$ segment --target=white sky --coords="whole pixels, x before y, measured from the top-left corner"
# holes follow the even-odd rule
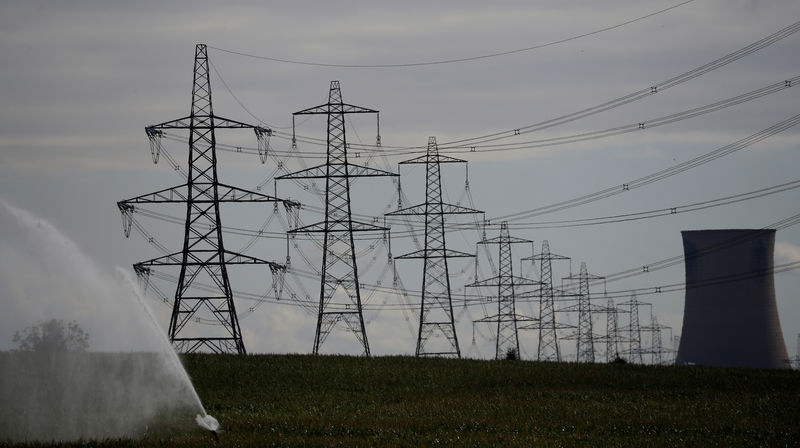
[[[192,61],[195,43],[278,59],[360,65],[409,63],[460,58],[530,47],[609,27],[679,3],[658,1],[560,2],[284,2],[276,5],[252,2],[138,2],[126,4],[84,1],[2,3],[0,18],[0,196],[52,222],[108,270],[161,255],[138,236],[122,237],[116,201],[183,183],[164,160],[153,166],[143,127],[187,115],[190,103]],[[698,0],[620,28],[544,48],[470,62],[400,68],[337,68],[272,62],[209,49],[209,58],[238,99],[258,119],[277,127],[291,126],[291,113],[325,102],[330,80],[341,80],[344,102],[379,109],[384,146],[422,146],[432,134],[441,142],[511,130],[608,101],[665,80],[744,47],[799,20],[800,3],[793,1]],[[604,189],[660,170],[744,138],[798,113],[798,88],[792,88],[707,115],[640,132],[575,144],[505,152],[460,154],[469,161],[470,188],[476,204],[489,218],[534,208]],[[512,231],[518,237],[550,242],[552,251],[573,257],[573,271],[585,260],[593,274],[606,275],[682,254],[680,230],[763,227],[797,213],[797,190],[737,204],[663,218],[580,228]],[[654,184],[609,199],[525,221],[589,218],[677,206],[763,188],[798,179],[798,129],[792,129],[724,158]],[[627,106],[508,142],[574,134],[641,122],[722,100],[800,75],[800,35],[796,34],[720,69]],[[250,352],[309,352],[312,345],[315,316],[294,307],[264,304],[241,320]],[[368,334],[375,354],[413,353],[415,339],[401,311],[368,312]],[[794,356],[800,325],[800,271],[775,276],[781,322],[790,356]],[[276,169],[272,161],[262,166],[255,155],[220,154],[220,178],[224,182],[251,189]],[[392,190],[388,179],[366,179],[356,185],[354,210],[371,216],[383,213]],[[683,292],[641,297],[652,304],[661,322],[680,334]],[[611,291],[683,282],[682,265],[607,285]],[[215,113],[242,121],[255,122],[212,73]],[[777,232],[776,264],[800,258],[800,229],[792,227]],[[255,229],[272,210],[224,207],[223,223]],[[423,170],[403,168],[403,186],[411,203],[423,202]],[[360,117],[348,122],[350,142],[374,142],[374,121]],[[180,250],[181,229],[143,220],[167,247]],[[446,167],[445,186],[453,203],[463,194],[464,168]],[[481,309],[460,313],[459,336],[464,353],[469,353],[472,331],[468,318],[480,318]],[[420,262],[405,261],[401,276],[407,288],[420,289]],[[249,274],[233,274],[234,287],[257,293],[266,287]],[[253,256],[284,261],[284,245],[255,245]],[[319,119],[299,125],[297,133],[324,139],[324,123]],[[449,236],[453,249],[472,252],[478,235]],[[170,141],[166,149],[185,167],[186,146]],[[293,184],[279,184],[279,194],[306,200]],[[334,350],[353,351],[354,339],[344,338],[342,345],[331,339]],[[395,255],[414,249],[409,241],[392,242]],[[0,339],[24,324],[5,320]],[[255,145],[250,133],[243,138],[230,135],[232,144]],[[523,353],[536,354],[532,336],[525,335]],[[277,150],[288,150],[288,141],[276,138],[271,142]],[[479,334],[477,343],[483,357],[492,354]],[[301,144],[300,150],[321,153],[321,147]],[[166,324],[166,307],[154,305]],[[157,209],[180,217],[181,209]],[[320,218],[309,213],[302,218],[308,223]],[[242,313],[253,304],[239,300]],[[403,158],[390,158],[391,170]],[[300,168],[295,159],[286,168]]]

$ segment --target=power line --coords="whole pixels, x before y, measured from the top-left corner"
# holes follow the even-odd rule
[[[549,221],[534,223],[519,223],[513,228],[530,230],[587,226],[632,221],[673,215],[738,203],[800,188],[800,179],[785,183],[744,193],[698,202],[683,205],[640,212],[571,220]]]
[[[727,65],[775,43],[800,31],[800,20],[768,36],[715,60],[651,86],[588,108],[537,123],[509,130],[497,132],[481,136],[441,143],[444,145],[472,145],[481,143],[485,139],[499,137],[504,138],[516,136],[525,133],[537,131],[568,123],[583,118],[613,109],[656,94]]]
[[[440,144],[443,153],[462,152],[470,151],[478,145],[546,129],[568,123],[619,107],[647,97],[683,83],[727,65],[775,43],[800,31],[800,20],[768,36],[715,60],[663,81],[615,99],[571,113],[536,123],[508,130],[446,142]],[[389,152],[396,152],[400,155],[409,155],[423,153],[427,148],[420,146],[405,146],[352,144],[352,148],[357,148],[361,151],[380,150],[385,154]],[[275,131],[279,138],[297,140],[316,145],[325,145],[324,140],[307,137],[291,135]],[[223,81],[223,83],[237,102],[241,105],[246,112],[258,120],[264,122],[253,115]],[[534,143],[544,146],[546,141],[527,142],[527,149]],[[792,79],[783,81],[785,87],[792,87]],[[585,139],[566,141],[557,144],[572,143]],[[514,145],[525,145],[524,141]],[[222,79],[218,71],[216,75]],[[609,130],[595,132],[608,132]],[[755,91],[748,94],[759,92]],[[703,106],[710,107],[714,105]]]
[[[738,151],[788,129],[800,123],[800,113],[738,141],[665,169],[630,181],[625,183],[579,197],[532,209],[492,218],[495,221],[507,220],[512,221],[555,212],[597,201],[612,196],[620,194],[687,171]]]
[[[688,0],[672,6],[617,24],[589,32],[545,43],[517,49],[502,51],[462,58],[451,58],[431,61],[377,64],[340,64],[288,59],[257,55],[249,53],[209,46],[209,48],[226,53],[257,59],[290,64],[323,67],[348,68],[395,68],[440,65],[475,61],[526,52],[564,43],[609,31],[664,13],[690,3],[696,0]]]

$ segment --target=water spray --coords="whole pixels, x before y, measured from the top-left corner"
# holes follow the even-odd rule
[[[218,435],[219,423],[213,416],[204,413],[203,417],[199,414],[197,415],[195,420],[199,426],[210,431],[214,436],[217,441],[219,440]]]
[[[128,272],[118,267],[117,273],[126,283],[132,295],[143,310],[153,328],[154,334],[159,334],[164,344],[170,348],[167,353],[172,364],[190,387],[191,392],[194,399],[202,414],[197,414],[195,420],[198,425],[203,428],[210,431],[214,436],[217,441],[218,439],[219,422],[212,416],[207,413],[198,394],[192,385],[191,380],[180,362],[176,352],[174,351],[165,334],[158,324],[155,316]]]

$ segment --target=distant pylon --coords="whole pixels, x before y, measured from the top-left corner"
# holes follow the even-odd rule
[[[662,330],[671,330],[671,327],[658,323],[657,317],[651,313],[651,324],[646,326],[642,326],[641,330],[646,331],[651,333],[651,345],[649,349],[644,351],[652,356],[652,364],[656,365],[660,365],[664,364],[664,355],[668,353],[672,353],[672,350],[663,346],[662,337]]]
[[[620,328],[620,331],[624,331],[628,333],[628,349],[626,355],[628,362],[639,364],[643,364],[641,341],[641,329],[639,317],[639,307],[643,305],[649,306],[649,303],[642,302],[637,299],[637,295],[633,292],[628,301],[618,304],[629,307],[629,325],[625,327]]]
[[[396,257],[396,259],[414,259],[419,258],[424,259],[419,328],[415,356],[454,356],[460,358],[461,354],[456,331],[451,295],[448,259],[456,257],[475,257],[471,254],[447,249],[445,241],[445,215],[484,213],[481,211],[442,202],[442,193],[440,165],[444,163],[467,163],[463,160],[439,155],[436,137],[429,137],[426,155],[402,162],[399,164],[417,164],[424,163],[426,167],[426,202],[390,213],[386,216],[416,215],[425,217],[425,242],[422,250]],[[431,347],[432,342],[436,347]]]
[[[610,363],[616,359],[619,354],[618,345],[618,313],[612,297],[608,298],[607,307],[607,317],[606,340],[606,361]]]
[[[539,291],[534,296],[539,298],[539,322],[525,325],[519,329],[539,329],[538,339],[537,360],[561,362],[561,355],[558,338],[557,330],[571,327],[556,322],[555,316],[554,291],[552,279],[552,260],[569,260],[569,257],[558,255],[550,252],[549,242],[545,239],[542,243],[541,253],[528,257],[522,258],[522,260],[540,261],[540,283]]]
[[[578,294],[578,304],[558,310],[565,312],[578,312],[578,316],[579,322],[577,334],[565,339],[576,339],[576,357],[577,362],[584,362],[591,363],[595,362],[595,356],[593,324],[593,312],[606,312],[605,308],[592,305],[590,295],[589,280],[600,280],[605,278],[588,273],[586,263],[582,262],[578,276],[571,275],[563,279],[568,280],[577,280],[579,289]]]
[[[499,275],[488,279],[478,281],[465,286],[470,287],[497,287],[498,314],[475,320],[474,323],[497,323],[496,358],[499,359],[508,354],[513,350],[517,357],[521,357],[518,334],[518,324],[536,322],[537,319],[517,314],[515,307],[516,294],[515,287],[520,286],[537,286],[540,282],[520,277],[513,276],[511,244],[528,243],[532,245],[532,241],[509,236],[508,224],[504,220],[501,224],[499,237],[481,241],[477,244],[499,244]]]
[[[265,145],[264,140],[271,134],[270,130],[214,115],[212,108],[211,89],[206,44],[197,44],[195,53],[191,111],[189,116],[147,127],[154,162],[158,161],[161,144],[160,140],[165,129],[189,129],[189,156],[187,184],[117,202],[124,218],[126,237],[129,233],[135,204],[158,203],[187,203],[183,251],[135,264],[134,269],[139,276],[148,276],[153,266],[181,266],[168,332],[169,338],[178,352],[192,352],[206,349],[219,353],[246,353],[227,272],[227,264],[267,264],[274,275],[282,275],[285,267],[279,264],[225,250],[223,243],[219,204],[223,202],[283,202],[287,208],[300,204],[218,183],[217,171],[215,128],[254,129],[260,148]]]
[[[331,81],[328,103],[296,112],[292,115],[327,115],[327,160],[325,164],[281,176],[276,179],[326,179],[324,221],[291,230],[290,233],[324,233],[321,283],[317,321],[312,354],[319,354],[321,347],[332,330],[341,322],[354,334],[363,347],[363,354],[370,357],[370,349],[364,322],[353,232],[384,231],[388,228],[352,220],[350,194],[350,179],[357,177],[398,176],[393,173],[348,163],[345,124],[345,114],[379,113],[375,110],[343,103],[339,81]]]

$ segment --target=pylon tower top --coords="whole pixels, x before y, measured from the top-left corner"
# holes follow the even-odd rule
[[[352,219],[350,194],[350,178],[361,177],[398,176],[390,172],[353,164],[348,161],[345,121],[345,114],[378,114],[377,110],[343,103],[339,81],[331,81],[328,102],[324,104],[295,112],[292,117],[300,115],[327,115],[327,148],[325,164],[281,176],[276,179],[325,179],[325,220],[292,230],[291,233],[322,233],[324,237],[321,283],[313,353],[317,354],[333,328],[342,327],[355,335],[362,347],[364,355],[370,356],[370,349],[364,322],[353,232],[384,231],[389,229],[369,223],[360,222]]]
[[[215,115],[213,109],[206,44],[197,44],[195,51],[191,108],[188,116],[146,127],[154,162],[158,162],[164,129],[180,129],[189,130],[188,183],[118,202],[118,206],[123,215],[125,234],[129,235],[134,213],[138,204],[165,203],[186,203],[186,213],[183,249],[179,252],[134,264],[137,275],[147,276],[155,266],[181,266],[169,328],[169,338],[178,351],[189,352],[204,350],[220,353],[246,353],[234,304],[227,268],[231,264],[266,264],[273,274],[282,274],[286,267],[277,263],[226,250],[224,246],[219,204],[223,202],[281,202],[287,207],[296,207],[298,203],[218,183],[215,130],[220,128],[253,129],[259,140],[272,132],[263,128]]]
[[[419,328],[415,356],[452,356],[460,358],[461,354],[456,331],[452,303],[448,259],[458,257],[473,257],[473,254],[453,250],[446,248],[445,229],[445,215],[483,213],[482,211],[446,203],[442,200],[441,163],[467,163],[463,160],[440,155],[435,137],[429,137],[427,151],[425,155],[401,162],[399,164],[426,164],[426,199],[425,203],[398,210],[387,214],[388,216],[416,215],[425,217],[425,244],[423,249],[397,257],[395,259],[410,259],[419,258],[424,260]]]

